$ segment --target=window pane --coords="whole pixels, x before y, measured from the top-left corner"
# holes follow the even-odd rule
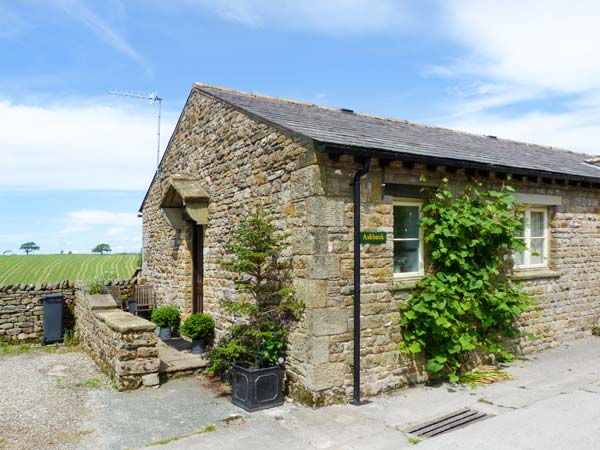
[[[516,266],[520,266],[524,265],[525,261],[524,256],[524,252],[515,252],[513,255],[514,261],[514,265]]]
[[[531,238],[531,264],[540,264],[544,263],[544,259],[545,255],[544,252],[545,248],[545,238]]]
[[[419,206],[394,206],[394,238],[400,238],[404,239],[409,238],[419,239],[419,228],[418,224],[419,218]]]
[[[520,221],[522,225],[522,227],[520,231],[516,231],[515,229],[515,236],[519,238],[523,238],[525,233],[525,217],[526,213],[524,211],[523,213],[523,217],[521,217]]]
[[[412,240],[408,241],[394,241],[394,273],[411,272],[417,272],[420,270],[419,257],[419,247],[420,243],[419,240]]]
[[[531,237],[544,237],[544,230],[545,226],[544,221],[544,213],[539,211],[532,211],[531,214],[531,220],[530,218],[531,224],[530,223],[531,229],[530,233]]]

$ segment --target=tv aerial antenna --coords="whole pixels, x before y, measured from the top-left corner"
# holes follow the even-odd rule
[[[148,93],[128,91],[109,90],[109,95],[113,95],[126,97],[140,99],[145,99],[150,101],[150,104],[158,103],[157,137],[156,167],[158,172],[160,160],[160,139],[161,117],[161,112],[162,102],[163,98],[158,96],[156,93],[152,92]]]

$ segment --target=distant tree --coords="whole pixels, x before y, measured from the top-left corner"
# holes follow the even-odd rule
[[[36,243],[32,241],[24,243],[20,246],[20,250],[21,250],[25,251],[26,255],[30,255],[28,254],[32,252],[40,249],[40,247],[36,245]]]
[[[64,250],[61,250],[60,253],[62,256],[64,254]]]
[[[93,253],[99,253],[102,255],[106,252],[110,252],[112,251],[109,245],[105,243],[101,243],[103,244],[99,244],[95,247],[92,250]]]
[[[68,251],[68,254],[71,255],[72,253],[72,251]]]
[[[3,255],[8,255],[12,254],[12,251],[10,250],[5,250],[3,253]]]

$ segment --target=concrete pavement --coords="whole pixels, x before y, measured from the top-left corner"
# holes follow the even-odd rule
[[[600,338],[591,337],[514,362],[505,370],[514,376],[513,380],[475,388],[446,384],[435,387],[422,386],[405,390],[393,396],[378,398],[363,406],[339,405],[315,410],[292,404],[246,416],[214,431],[176,440],[156,447],[156,450],[211,449],[320,450],[404,449],[414,445],[406,431],[415,425],[465,407],[493,414],[491,418],[449,433],[421,441],[416,448],[424,450],[593,450],[600,449]]]

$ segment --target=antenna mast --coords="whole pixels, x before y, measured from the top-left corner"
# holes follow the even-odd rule
[[[153,92],[148,93],[148,94],[140,92],[126,91],[109,90],[109,95],[114,95],[134,98],[141,99],[145,99],[150,100],[151,105],[158,101],[158,110],[157,133],[157,143],[156,164],[157,172],[159,167],[160,159],[160,139],[161,117],[161,108],[163,99]]]

